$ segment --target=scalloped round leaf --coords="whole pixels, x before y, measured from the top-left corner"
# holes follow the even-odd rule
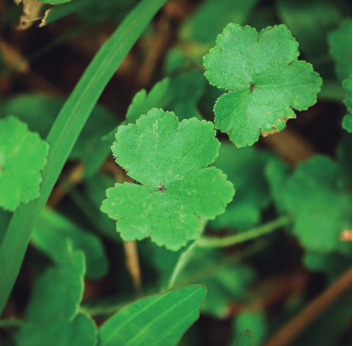
[[[258,141],[260,134],[264,136],[284,129],[287,120],[296,116],[294,110],[302,111],[315,104],[317,94],[321,89],[322,81],[320,77],[313,69],[311,64],[298,60],[299,53],[298,44],[285,25],[280,25],[266,28],[259,33],[253,28],[249,26],[241,26],[230,23],[218,37],[216,46],[204,57],[205,75],[211,84],[221,89],[229,90],[229,93],[225,94],[218,99],[214,109],[215,117],[215,127],[223,132],[226,132],[237,147],[249,146]]]
[[[152,109],[133,124],[120,127],[116,135],[116,141],[111,148],[118,164],[127,170],[129,176],[141,184],[123,183],[107,190],[107,199],[103,201],[101,209],[111,218],[117,221],[117,229],[124,240],[139,240],[148,237],[159,246],[165,246],[169,249],[176,251],[186,245],[188,241],[197,238],[202,228],[201,219],[213,219],[218,215],[223,213],[227,204],[232,200],[235,192],[233,186],[227,179],[226,174],[214,167],[206,167],[213,163],[218,153],[219,143],[215,137],[216,133],[211,122],[200,121],[195,118],[184,120],[179,123],[178,118],[171,112],[165,112],[160,109]]]
[[[0,120],[0,206],[6,210],[13,211],[22,203],[27,203],[39,196],[39,189],[42,178],[40,172],[46,164],[49,146],[46,142],[42,140],[38,134],[29,131],[27,125],[14,117],[11,116]]]
[[[320,252],[333,252],[337,251],[345,253],[350,251],[351,245],[340,241],[340,233],[345,229],[351,229],[352,207],[351,196],[344,187],[344,178],[339,166],[333,161],[327,157],[321,156],[316,156],[309,161],[299,164],[294,173],[289,179],[284,191],[285,202],[288,209],[293,215],[295,219],[294,229],[294,233],[298,238],[301,244],[308,250]]]

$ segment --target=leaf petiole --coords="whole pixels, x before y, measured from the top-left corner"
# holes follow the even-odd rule
[[[202,237],[197,241],[197,245],[201,247],[207,248],[211,248],[226,247],[239,244],[259,237],[272,232],[284,226],[288,226],[292,221],[292,217],[287,215],[279,218],[275,220],[262,225],[253,229],[227,237],[221,238],[206,237]]]
[[[174,268],[168,283],[168,290],[172,289],[180,272],[184,269],[190,258],[190,256],[197,242],[197,240],[195,240],[187,249],[187,250],[182,253],[181,254]]]

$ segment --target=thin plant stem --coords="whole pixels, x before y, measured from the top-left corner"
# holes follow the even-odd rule
[[[284,216],[277,219],[250,230],[230,236],[222,238],[205,237],[201,237],[197,242],[197,246],[206,248],[210,248],[227,247],[239,244],[259,237],[272,232],[284,226],[288,225],[292,222],[292,218],[289,216]]]
[[[181,254],[173,270],[170,278],[168,284],[168,289],[174,288],[173,287],[180,272],[184,269],[190,258],[190,255],[196,245],[197,241],[194,241],[188,248],[186,251]]]

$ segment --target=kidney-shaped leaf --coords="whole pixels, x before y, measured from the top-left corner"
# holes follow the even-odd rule
[[[99,342],[99,346],[114,346],[118,345],[131,346],[143,346],[147,345],[160,346],[172,346],[177,344],[182,336],[191,325],[198,319],[201,306],[206,294],[206,286],[198,285],[184,287],[165,293],[158,294],[147,297],[137,301],[127,306],[118,312],[100,327],[98,332]]]

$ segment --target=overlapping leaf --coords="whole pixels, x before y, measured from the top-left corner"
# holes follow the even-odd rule
[[[238,0],[225,0],[221,1],[213,0],[207,0],[202,2],[194,13],[185,21],[181,27],[179,36],[181,44],[170,51],[168,58],[168,71],[174,70],[175,67],[182,68],[189,65],[200,67],[202,64],[202,58],[213,44],[219,32],[230,22],[238,24],[244,24],[249,17],[249,15],[259,1],[257,0],[250,0],[246,1]]]
[[[142,114],[146,114],[151,108],[161,108],[175,112],[180,120],[186,119],[194,116],[201,117],[196,107],[196,105],[202,94],[205,85],[205,81],[201,73],[195,70],[188,71],[185,71],[168,78],[166,78],[155,84],[148,94],[144,89],[140,91],[135,95],[126,115],[127,122],[131,123],[136,121],[140,116]]]
[[[340,239],[340,233],[345,229],[351,229],[351,211],[352,205],[351,196],[344,187],[344,178],[339,166],[329,158],[321,156],[317,156],[308,161],[298,165],[292,177],[289,178],[285,191],[285,201],[289,211],[294,215],[295,219],[294,232],[303,246],[308,250],[320,252],[333,252],[337,251],[346,252],[350,252],[351,244],[343,243]]]
[[[219,155],[215,161],[215,165],[227,174],[228,179],[233,183],[237,192],[236,196],[232,203],[228,206],[226,212],[218,217],[210,223],[212,228],[223,228],[228,227],[236,229],[244,229],[255,226],[261,219],[261,211],[270,203],[270,198],[268,186],[263,173],[263,169],[270,154],[251,148],[237,149],[232,143],[222,143]]]
[[[17,345],[22,346],[45,346],[49,345],[58,346],[66,346],[68,345],[79,346],[85,345],[92,346],[96,344],[96,328],[94,322],[86,315],[78,311],[83,291],[83,280],[85,269],[85,262],[83,252],[73,250],[70,243],[62,243],[57,246],[60,248],[62,261],[57,266],[46,271],[37,281],[30,301],[24,317],[24,323],[16,336]]]
[[[179,123],[177,118],[172,112],[165,112],[160,109],[153,109],[143,116],[134,124],[120,127],[116,135],[116,142],[111,147],[117,163],[127,170],[129,176],[141,184],[116,184],[115,187],[107,190],[107,199],[103,201],[101,209],[111,218],[117,221],[117,228],[124,240],[142,239],[150,236],[152,241],[173,250],[178,250],[190,240],[197,238],[202,228],[202,219],[213,219],[218,215],[223,213],[227,204],[232,200],[234,193],[233,185],[226,180],[226,176],[216,167],[206,167],[213,163],[218,153],[219,143],[215,137],[215,131],[212,123],[198,120],[194,118]]]
[[[70,241],[75,249],[78,249],[83,251],[85,255],[87,268],[86,275],[91,278],[98,278],[102,276],[107,272],[108,264],[104,249],[100,239],[93,234],[83,230],[60,214],[45,208],[41,214],[38,222],[32,235],[31,243],[50,257],[54,262],[59,263],[62,261],[62,252],[60,246],[60,244]]]
[[[294,110],[305,110],[316,102],[316,95],[320,90],[322,82],[319,76],[307,62],[297,60],[299,54],[298,45],[285,25],[281,25],[267,28],[258,33],[255,29],[248,26],[243,27],[230,23],[217,38],[217,45],[203,58],[206,69],[205,75],[213,86],[231,91],[220,97],[214,108],[216,128],[229,134],[230,139],[240,148],[255,143],[261,134],[265,136],[271,133],[283,130],[287,120],[296,116]]]
[[[40,172],[46,163],[48,151],[48,144],[40,138],[38,134],[29,131],[26,124],[13,117],[7,117],[0,120],[0,206],[6,210],[13,211],[22,203],[26,203],[38,197],[41,180],[41,176]]]
[[[285,202],[285,197],[283,192],[288,179],[291,173],[290,169],[286,162],[283,161],[278,158],[273,158],[265,165],[264,169],[264,173],[270,187],[270,193],[273,201],[278,212],[282,213],[286,213]]]
[[[125,307],[103,324],[99,329],[99,346],[114,346],[118,345],[131,346],[143,346],[147,345],[160,346],[172,346],[177,345],[180,339],[187,329],[198,319],[201,306],[206,294],[206,288],[201,285],[193,285],[180,288],[166,293],[162,293],[150,296],[137,301]]]

